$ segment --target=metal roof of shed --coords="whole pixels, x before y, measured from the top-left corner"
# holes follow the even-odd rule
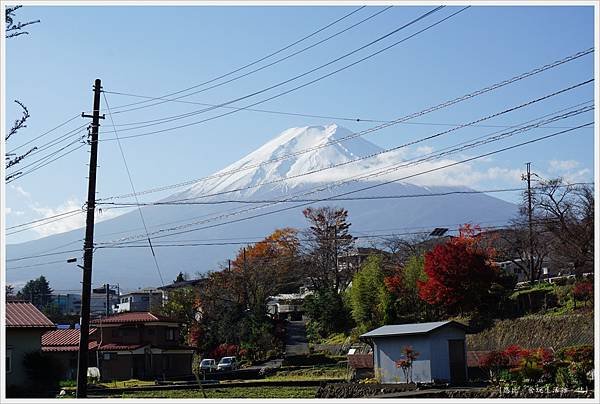
[[[436,329],[446,326],[453,326],[466,329],[466,326],[456,321],[449,320],[449,321],[419,323],[395,325],[386,325],[361,335],[360,338],[384,337],[391,336],[426,334]]]

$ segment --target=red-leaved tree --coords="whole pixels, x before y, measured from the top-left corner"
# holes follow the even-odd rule
[[[443,308],[450,314],[469,312],[477,308],[489,293],[490,287],[497,277],[497,270],[489,261],[489,257],[485,250],[468,239],[460,237],[443,244],[437,245],[433,250],[425,254],[424,270],[427,276],[427,281],[418,281],[419,297],[426,302]]]

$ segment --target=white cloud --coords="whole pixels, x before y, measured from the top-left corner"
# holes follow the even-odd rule
[[[589,181],[591,178],[591,171],[587,168],[585,169],[578,170],[574,172],[569,172],[562,175],[563,179],[568,183],[571,183]]]
[[[16,186],[11,184],[10,187],[14,190],[19,194],[24,197],[29,198],[31,197],[31,194],[23,189],[21,186],[16,185]]]
[[[50,217],[74,210],[79,210],[82,212],[71,215],[66,215],[48,223],[34,228],[32,230],[43,237],[68,231],[84,227],[86,217],[82,209],[82,203],[76,199],[72,198],[56,208],[34,206],[30,207],[44,218]],[[112,211],[104,211],[101,215],[96,214],[97,222],[109,219],[119,215]]]
[[[421,155],[432,153],[434,150],[432,147],[428,146],[421,146],[416,148],[416,152]]]
[[[12,209],[10,207],[6,207],[5,211],[6,215],[8,215],[12,213]]]
[[[567,182],[573,183],[574,182],[580,182],[589,181],[593,179],[592,171],[588,168],[581,168],[581,162],[574,160],[550,160],[548,167],[548,178],[553,177],[561,177]]]
[[[580,162],[573,160],[549,160],[549,166],[548,170],[552,173],[556,173],[567,172],[579,166]]]
[[[521,170],[501,167],[496,166],[485,169],[477,169],[473,164],[461,164],[418,176],[407,180],[416,184],[426,186],[462,186],[484,188],[495,188],[499,186],[518,186],[521,182]],[[448,159],[419,165],[412,169],[415,173],[434,169],[454,163],[457,161]]]

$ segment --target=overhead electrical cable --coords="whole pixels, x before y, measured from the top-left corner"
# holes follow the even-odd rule
[[[57,129],[69,123],[74,120],[80,116],[81,115],[77,114],[62,123],[47,131],[37,136],[30,140],[15,147],[11,150],[6,153],[9,154],[13,153],[17,150],[28,145],[41,138],[51,133]]]
[[[259,167],[275,162],[287,159],[352,139],[387,128],[453,105],[470,99],[524,79],[569,62],[594,52],[594,48],[589,48],[548,64],[541,66],[491,85],[425,109],[396,119],[392,121],[336,139],[331,140],[319,145],[314,146],[291,153],[265,160],[255,164],[250,164],[244,167],[243,170]],[[192,184],[202,181],[223,176],[241,171],[243,169],[234,169],[234,170],[222,172],[201,178],[141,191],[138,195],[162,191]],[[103,200],[131,197],[131,194],[124,194],[98,199]]]
[[[162,104],[166,102],[176,102],[183,98],[213,89],[251,75],[289,59],[317,46],[354,28],[389,10],[393,6],[388,6],[342,30],[335,33],[317,42],[267,64],[222,82],[210,86],[178,97],[172,98],[145,96],[122,92],[112,91],[105,91],[106,93],[133,97],[144,98],[150,100],[159,100],[164,101],[148,105],[114,112],[116,114],[128,112],[139,109]],[[163,121],[166,118],[160,118],[134,123],[139,124],[150,123]],[[133,123],[121,124],[121,126],[135,124]]]
[[[14,262],[28,259],[39,258],[48,256],[57,255],[74,252],[81,252],[84,250],[82,249],[74,249],[70,250],[65,250],[57,252],[48,253],[33,255],[27,256],[8,259],[6,259],[6,262]]]
[[[389,184],[451,167],[502,152],[543,140],[594,124],[588,123],[586,124],[577,126],[571,129],[568,129],[548,135],[540,137],[527,141],[473,157],[430,169],[391,180],[376,183],[376,184],[350,191],[330,197],[320,198],[319,202],[331,200],[333,198],[340,197]],[[245,217],[189,230],[177,231],[162,235],[158,235],[153,238],[161,238],[220,226],[265,216],[300,207],[307,206],[303,203],[268,212]],[[154,232],[154,234],[170,231],[174,229],[163,229],[162,231]],[[132,237],[115,240],[118,242],[130,239]],[[241,211],[237,214],[244,213],[250,210],[255,210],[255,207],[245,211]],[[319,190],[313,192],[319,192]],[[197,225],[196,223],[191,225]]]
[[[532,124],[517,127],[515,130],[503,133],[495,132],[489,135],[480,137],[468,142],[462,142],[457,147],[451,146],[415,159],[394,164],[386,167],[380,168],[364,174],[360,174],[352,177],[337,181],[333,183],[294,195],[287,198],[289,200],[323,191],[361,180],[389,174],[400,169],[416,165],[451,154],[467,150],[490,142],[494,142],[541,126],[547,122],[553,122],[589,111],[594,107],[588,106],[582,108],[555,116],[545,120],[540,120]],[[175,230],[224,218],[271,206],[274,204],[267,204],[267,205],[235,211],[232,213],[226,213],[206,220],[198,221],[167,229],[168,230]],[[157,232],[166,231],[164,229]]]
[[[135,198],[139,203],[135,188],[127,162],[119,137],[118,133],[114,125],[114,121],[112,113],[105,93],[102,93],[103,97],[105,101],[111,122],[113,125],[113,131],[117,139],[117,143],[120,151],[129,181],[129,182]],[[164,281],[157,258],[149,235],[147,238],[148,243],[155,265],[162,286],[164,286]],[[148,230],[142,210],[138,206],[138,210],[141,221],[146,232],[148,234]]]
[[[64,216],[59,217],[45,222],[32,225],[28,227],[23,228],[16,230],[11,231],[6,233],[7,236],[19,233],[37,228],[46,226],[59,221],[64,220],[81,214],[84,212],[77,211]]]
[[[62,154],[52,159],[47,161],[42,164],[35,167],[25,172],[20,173],[14,177],[5,182],[7,183],[7,184],[12,182],[23,177],[24,176],[36,171],[39,169],[44,167],[51,163],[68,155],[75,151],[79,150],[80,149],[86,145],[82,144],[77,147],[73,149],[69,150]]]
[[[235,199],[211,201],[176,201],[154,202],[144,202],[140,203],[136,202],[106,203],[106,205],[128,207],[143,206],[204,205],[214,205],[238,203],[242,204],[273,203],[308,202],[318,202],[320,199],[313,198],[311,199],[296,199],[292,200],[280,199],[261,199],[255,200],[239,199]],[[525,188],[502,188],[500,189],[472,190],[470,191],[454,191],[425,193],[394,195],[388,195],[335,198],[330,201],[351,201],[374,200],[403,199],[409,199],[425,197],[433,197],[454,195],[473,194],[503,193],[510,192],[522,192],[528,190]],[[593,185],[593,182],[579,182],[562,185],[559,187],[568,187],[580,185]]]
[[[346,19],[366,7],[367,6],[361,6],[328,24],[293,42],[269,54],[226,73],[196,85],[171,93],[165,95],[162,97],[168,97],[186,92],[188,91],[205,85],[229,76],[247,68],[257,64],[290,48],[316,35],[334,25]],[[117,106],[112,109],[116,110],[130,106],[142,104],[150,101],[144,101],[128,104]]]
[[[361,47],[333,60],[294,77],[238,98],[219,104],[214,107],[210,107],[165,119],[161,122],[144,125],[140,125],[136,127],[123,129],[122,131],[130,131],[158,125],[200,114],[211,111],[224,106],[250,98],[276,88],[328,66],[381,40],[390,35],[415,23],[433,13],[439,11],[438,7],[387,34]],[[252,107],[282,96],[315,83],[349,68],[355,65],[371,58],[413,37],[434,27],[470,7],[470,5],[460,10],[392,44],[351,63],[303,84],[245,106],[245,108]],[[209,121],[233,114],[240,110],[233,110],[228,112],[213,116],[202,120],[149,132],[131,135],[121,136],[121,139],[141,137],[165,132],[200,124]],[[110,141],[115,139],[104,139],[104,141]]]

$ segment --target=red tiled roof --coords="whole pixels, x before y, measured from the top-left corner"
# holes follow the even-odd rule
[[[59,346],[42,346],[42,351],[45,352],[75,352],[79,351],[79,348],[78,343],[77,345]],[[90,351],[96,350],[98,348],[98,344],[97,341],[90,341],[88,347]]]
[[[104,344],[98,347],[98,350],[103,351],[124,351],[135,350],[145,346],[145,345],[141,344],[129,345],[110,343],[108,344]]]
[[[63,351],[78,350],[80,335],[80,330],[76,329],[59,329],[55,330],[49,331],[42,335],[42,351]],[[91,328],[89,333],[92,340],[89,344],[90,349],[96,349],[97,343],[94,339],[97,328]]]
[[[32,304],[28,302],[18,301],[6,301],[6,327],[23,328],[55,328],[55,324],[51,321],[40,311]]]
[[[105,324],[130,323],[160,322],[175,322],[173,320],[147,312],[126,312],[106,317],[92,321],[92,324],[96,325]]]

